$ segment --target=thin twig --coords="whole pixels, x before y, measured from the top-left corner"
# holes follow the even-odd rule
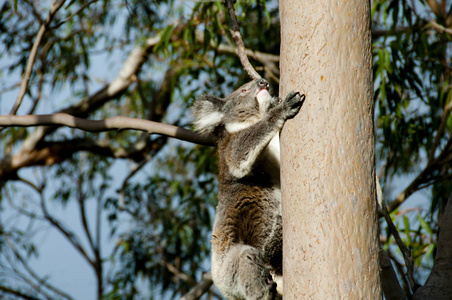
[[[252,79],[257,79],[262,78],[256,71],[250,63],[247,56],[245,51],[245,47],[241,36],[233,4],[233,0],[226,0],[228,11],[231,19],[232,27],[230,31],[233,38],[237,46],[238,55],[240,59],[242,65]]]
[[[38,32],[34,43],[30,52],[29,60],[28,61],[25,72],[22,78],[20,90],[15,102],[9,114],[14,116],[17,112],[27,91],[33,68],[37,55],[39,46],[42,40],[44,35],[47,30],[49,25],[57,11],[61,8],[65,1],[65,0],[60,1],[54,1],[51,6],[49,13],[45,21],[41,26]]]
[[[405,263],[406,267],[406,275],[410,284],[412,291],[414,292],[417,286],[414,277],[414,270],[412,257],[411,252],[406,246],[403,242],[396,227],[395,226],[390,216],[384,200],[383,195],[380,184],[378,178],[377,178],[376,182],[377,196],[379,199],[379,203],[385,219],[396,242],[399,248],[402,253]]]
[[[84,193],[83,192],[82,184],[83,180],[83,179],[79,178],[83,176],[84,175],[79,173],[79,175],[77,179],[76,178],[77,186],[77,201],[79,206],[81,222],[82,222],[83,230],[90,246],[93,251],[95,248],[91,233],[90,231],[88,222],[86,216],[86,211],[85,202],[86,198]],[[87,184],[90,185],[92,184],[92,180],[88,180]],[[80,166],[81,169],[84,166]]]
[[[38,21],[40,25],[43,25],[45,21],[40,14],[35,6],[35,1],[23,1],[26,3],[30,6],[31,10],[31,11],[34,16]]]
[[[75,16],[81,12],[83,10],[93,3],[99,1],[97,0],[93,0],[83,6],[73,14],[64,20],[60,22],[56,25],[51,28],[54,29],[55,29],[59,27],[70,20]]]
[[[270,72],[275,75],[271,77],[277,82],[279,82],[279,71],[278,64],[280,59],[279,55],[270,54],[245,48],[246,57],[250,57],[256,61],[257,61],[264,65],[265,72]],[[212,41],[210,44],[211,48],[214,49],[220,53],[232,53],[236,55],[240,58],[239,51],[238,53],[238,48],[232,45],[222,44],[217,45]],[[200,43],[204,43],[204,33],[198,29],[195,34],[196,40]]]
[[[43,294],[49,297],[46,292],[42,290],[42,286],[57,294],[67,299],[72,299],[69,295],[57,288],[47,283],[45,279],[39,277],[28,264],[26,261],[13,244],[7,239],[8,245],[11,250],[14,254],[16,259],[19,260],[19,261],[31,277],[32,278],[40,284],[36,286],[38,291]],[[25,274],[21,276],[25,279]],[[30,280],[29,283],[33,283]]]
[[[35,297],[13,289],[5,286],[0,286],[0,291],[4,292],[5,293],[13,295],[22,299],[29,300],[40,300],[40,298]]]
[[[213,283],[212,278],[210,273],[206,273],[202,275],[202,280],[195,286],[186,294],[182,297],[181,296],[181,300],[193,300],[198,299],[205,293],[209,290]]]
[[[64,227],[59,221],[49,214],[48,210],[47,209],[43,195],[41,195],[41,208],[44,216],[50,224],[52,224],[59,232],[63,234],[66,238],[72,245],[85,259],[93,268],[94,266],[95,268],[94,263],[85,250],[76,235],[72,232]]]
[[[119,198],[120,196],[119,203],[119,209],[121,210],[125,210],[126,208],[124,191],[128,184],[128,181],[141,169],[149,162],[152,157],[153,156],[147,156],[145,159],[132,169],[128,176],[124,179],[123,183],[119,192]]]
[[[397,259],[389,250],[387,253],[390,258],[394,263],[396,267],[398,273],[402,275],[402,276],[399,277],[401,278],[403,285],[403,289],[405,292],[405,294],[411,294],[407,277],[403,275],[405,271],[404,272],[403,264],[397,260]]]
[[[437,157],[431,161],[428,161],[427,165],[409,185],[405,190],[400,193],[393,201],[389,203],[388,208],[389,212],[391,212],[398,208],[405,200],[415,192],[428,185],[424,185],[434,180],[432,178],[433,171],[440,170],[445,167],[450,160],[452,160],[452,139],[449,139],[442,151]]]
[[[31,107],[27,114],[29,115],[34,113],[40,100],[42,96],[42,92],[44,81],[44,73],[40,73],[39,75],[39,79],[37,85],[37,93],[36,97],[34,97],[32,106]]]
[[[39,187],[32,182],[24,178],[20,177],[19,178],[18,180],[29,186],[35,190],[36,192],[41,193],[42,193],[42,189],[43,188]]]

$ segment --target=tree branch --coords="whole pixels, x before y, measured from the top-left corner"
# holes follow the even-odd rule
[[[13,289],[8,287],[2,286],[0,286],[0,291],[10,294],[23,299],[30,300],[40,300],[40,298],[35,297]]]
[[[246,48],[244,50],[246,56],[251,58],[263,64],[267,68],[269,72],[275,74],[275,76],[279,76],[279,66],[278,68],[279,60],[279,55],[276,55],[258,51],[253,50]],[[223,44],[216,45],[211,41],[211,47],[220,53],[229,53],[237,55],[240,60],[240,54],[237,48],[229,45]],[[195,34],[196,38],[199,43],[204,43],[204,33],[198,29]]]
[[[72,299],[70,296],[59,289],[47,283],[45,278],[40,278],[32,269],[28,263],[26,259],[24,259],[17,248],[11,240],[10,240],[6,234],[5,238],[6,244],[11,251],[13,255],[13,259],[8,257],[6,258],[15,274],[36,291],[44,296],[49,299],[52,298],[49,292],[55,293],[64,298],[68,299]],[[12,262],[12,260],[17,261],[22,265],[26,272],[27,273],[23,273],[17,268],[16,268]],[[43,288],[46,288],[50,291],[47,291]]]
[[[83,175],[79,173],[79,178],[76,179],[77,183],[77,201],[79,206],[81,222],[82,222],[83,231],[88,241],[90,248],[95,254],[96,250],[95,252],[96,247],[92,237],[88,222],[86,216],[86,212],[85,201],[86,199],[82,189],[82,180],[80,177],[84,176]],[[88,183],[89,187],[92,182],[90,181],[89,181]],[[98,195],[98,199],[100,199],[100,195]],[[95,261],[94,259],[93,262]]]
[[[75,234],[69,230],[65,228],[64,227],[59,221],[49,214],[45,202],[44,198],[41,194],[41,208],[45,218],[47,219],[47,221],[55,227],[72,245],[85,259],[93,268],[95,267],[93,261],[86,252]]]
[[[54,1],[51,6],[49,13],[45,21],[41,26],[38,32],[34,43],[30,52],[30,56],[27,64],[25,72],[22,79],[19,93],[13,106],[9,114],[11,115],[15,115],[20,106],[28,88],[28,86],[33,68],[37,55],[39,46],[46,31],[49,25],[57,11],[61,8],[65,1],[65,0],[58,1]]]
[[[41,142],[37,148],[29,152],[16,154],[10,159],[4,160],[0,165],[0,182],[10,180],[17,180],[21,179],[17,175],[17,171],[22,168],[37,165],[52,165],[71,157],[75,152],[86,151],[107,157],[129,159],[136,161],[142,161],[150,152],[155,153],[163,147],[162,139],[147,140],[133,144],[126,148],[116,148],[110,144],[108,139],[106,140],[97,141],[86,139],[75,138],[75,139],[60,141],[47,141]]]
[[[448,162],[452,159],[452,139],[450,139],[437,158],[431,161],[428,161],[427,165],[417,177],[409,184],[407,188],[396,197],[388,206],[388,211],[391,212],[398,208],[404,201],[416,191],[426,186],[422,186],[422,185],[435,179],[431,177],[432,173],[436,170],[440,170],[446,166]]]
[[[99,1],[97,0],[92,0],[84,5],[78,10],[70,16],[64,20],[60,22],[56,25],[51,28],[54,29],[55,29],[59,27],[64,24],[70,20],[75,16],[81,12],[83,10],[93,3]]]
[[[233,38],[237,46],[238,55],[240,59],[242,65],[252,79],[258,79],[262,77],[258,74],[250,63],[248,59],[245,51],[245,47],[243,41],[241,37],[240,30],[237,21],[233,4],[233,0],[226,0],[226,2],[232,25],[232,29],[230,31]]]
[[[448,199],[438,238],[437,251],[432,270],[426,282],[423,287],[419,288],[415,294],[413,299],[418,300],[436,299],[443,300],[450,299],[452,292],[452,285],[450,284],[452,276],[452,193]]]
[[[450,35],[452,35],[452,30],[451,28],[447,28],[437,23],[436,21],[432,20],[428,23],[428,26],[432,28],[441,33],[446,33]]]
[[[380,258],[381,276],[382,288],[384,293],[385,299],[390,300],[397,300],[406,299],[404,292],[399,283],[397,276],[391,263],[391,261],[387,253],[382,249],[380,249]]]
[[[159,134],[202,145],[213,145],[214,141],[213,137],[209,135],[203,135],[177,126],[129,117],[118,116],[109,118],[102,120],[90,120],[79,118],[63,113],[55,113],[57,114],[41,115],[13,116],[0,116],[0,126],[10,127],[12,126],[23,127],[36,126],[61,125],[86,131],[95,132],[99,132],[115,130],[124,130],[128,129],[144,131],[150,134]]]
[[[404,274],[405,270],[404,269],[404,265],[397,260],[397,258],[392,255],[391,252],[388,251],[387,253],[389,257],[392,261],[390,262],[393,262],[399,274]],[[403,284],[403,289],[405,294],[411,294],[410,288],[409,287],[409,283],[406,276],[400,276],[400,278]]]
[[[383,194],[378,178],[376,180],[377,197],[381,198],[380,199],[380,204],[383,215],[398,246],[403,256],[405,262],[406,270],[406,275],[410,285],[411,290],[414,292],[418,287],[415,281],[414,276],[414,270],[412,256],[411,252],[406,246],[403,242],[396,227],[392,221],[387,208],[385,202],[383,198]],[[407,296],[411,297],[411,293]]]
[[[181,298],[180,300],[194,300],[198,299],[205,293],[209,290],[213,283],[212,278],[210,273],[206,273],[202,275],[202,280],[186,294],[182,297]]]
[[[124,193],[130,179],[141,169],[150,161],[151,157],[147,156],[143,161],[133,168],[123,181],[121,188],[118,193],[119,195],[119,207],[117,207],[121,210],[127,210],[125,203],[125,195]]]
[[[161,40],[160,35],[155,35],[157,36],[148,39],[145,44],[144,48],[138,46],[132,50],[125,62],[117,77],[109,84],[95,93],[78,103],[61,110],[60,112],[83,118],[88,116],[88,114],[100,107],[110,100],[117,97],[127,90],[127,89],[136,79],[136,75],[139,71],[144,63],[147,59],[148,55],[152,50],[154,46],[158,44]],[[55,128],[41,127],[30,134],[24,142],[19,152],[26,153],[32,151],[41,140]]]
[[[405,33],[411,30],[411,28],[409,27],[397,27],[397,28],[386,30],[388,29],[372,29],[371,34],[372,34],[372,38],[378,38],[384,36],[389,36],[396,35],[401,33]]]

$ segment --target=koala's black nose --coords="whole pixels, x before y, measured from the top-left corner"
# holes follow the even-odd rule
[[[258,79],[257,83],[260,89],[268,89],[269,85],[269,83],[264,79]]]

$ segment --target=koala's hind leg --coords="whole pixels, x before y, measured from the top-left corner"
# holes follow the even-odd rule
[[[233,245],[223,257],[222,263],[215,262],[215,257],[212,266],[212,271],[214,282],[221,292],[229,299],[239,299],[254,300],[263,299],[267,300],[276,299],[281,299],[276,290],[276,283],[273,281],[268,268],[264,264],[262,256],[259,250],[253,247],[246,245]]]

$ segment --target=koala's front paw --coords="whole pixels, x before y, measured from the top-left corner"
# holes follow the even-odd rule
[[[305,95],[300,95],[300,93],[298,92],[292,92],[294,91],[290,92],[282,103],[284,106],[286,115],[286,119],[289,119],[294,117],[299,111],[303,104],[305,100]]]
[[[282,300],[282,292],[281,294],[278,290],[278,284],[272,277],[272,275],[269,275],[266,280],[267,286],[266,286],[269,292],[268,295],[269,296],[265,299],[274,300]]]

